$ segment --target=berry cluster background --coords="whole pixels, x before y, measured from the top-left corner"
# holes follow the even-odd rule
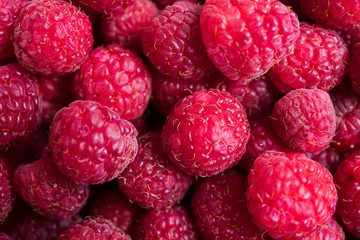
[[[0,240],[68,240],[72,239],[135,240],[346,240],[360,239],[360,0],[69,0],[0,0]]]

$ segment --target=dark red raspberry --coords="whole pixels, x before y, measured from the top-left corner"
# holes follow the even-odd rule
[[[294,52],[283,59],[274,65],[269,72],[270,78],[281,92],[287,92],[293,89],[304,88],[316,88],[328,91],[340,83],[345,71],[345,63],[348,61],[349,55],[346,44],[340,36],[334,31],[326,29],[316,25],[311,25],[303,21],[300,25],[300,35],[295,44]]]
[[[87,16],[76,7],[67,2],[60,0],[33,0],[24,5],[15,22],[14,38],[13,42],[16,56],[19,61],[27,70],[44,75],[63,75],[63,74],[76,71],[81,65],[91,50],[93,45],[93,38],[91,24]]]
[[[17,139],[22,139],[37,129],[40,125],[42,116],[41,113],[42,108],[40,92],[36,80],[36,76],[29,73],[24,69],[14,62],[5,66],[0,66],[0,112],[1,110],[0,119],[0,146]]]
[[[328,170],[318,163],[298,153],[289,154],[273,151],[266,151],[257,158],[254,163],[248,177],[249,187],[246,194],[248,206],[255,222],[259,228],[266,231],[272,237],[278,239],[301,239],[308,236],[329,222],[335,211],[337,196],[336,190],[332,175]]]
[[[352,234],[354,236],[358,238],[360,237],[360,220],[359,216],[360,206],[360,151],[359,149],[355,149],[352,153],[345,157],[345,158],[339,165],[334,175],[334,181],[336,185],[338,193],[338,198],[336,214],[337,214],[338,218],[345,230]]]
[[[12,240],[57,240],[61,233],[70,227],[82,221],[82,218],[78,215],[74,215],[65,219],[61,220],[56,220],[50,219],[36,213],[31,212],[22,219],[14,226],[10,229],[9,235]]]
[[[170,161],[169,156],[162,151],[162,141],[160,133],[156,132],[148,132],[147,134],[143,135],[138,138],[139,148],[138,153],[134,161],[127,166],[127,167],[118,177],[120,189],[129,197],[131,201],[136,203],[145,208],[154,208],[159,209],[165,207],[170,207],[180,202],[190,186],[192,179],[189,175],[182,171]]]
[[[48,218],[55,219],[64,219],[69,217],[78,212],[84,205],[89,193],[89,189],[88,185],[77,183],[61,173],[60,172],[51,157],[44,157],[32,163],[19,166],[14,173],[14,182],[17,190],[26,202],[32,207],[34,211],[43,215]]]
[[[10,238],[11,237],[6,234],[2,232],[0,232],[0,240],[12,240],[14,239]]]
[[[137,132],[134,126],[128,121],[120,118],[119,114],[104,106],[94,101],[83,101],[79,100],[71,103],[68,107],[64,108],[57,112],[50,127],[50,131],[49,142],[53,152],[54,160],[58,166],[61,172],[70,177],[75,181],[84,183],[95,184],[103,183],[111,180],[121,173],[128,164],[133,161],[137,153],[138,144],[136,138]]]
[[[14,201],[16,196],[15,193],[13,186],[12,172],[10,168],[5,162],[1,156],[0,158],[0,223],[4,222],[10,211],[13,209],[14,205]]]
[[[342,29],[346,29],[356,24],[360,23],[360,0],[325,0],[327,1],[319,0],[300,0],[301,7],[308,16],[316,22],[328,28]]]
[[[168,117],[162,133],[165,152],[169,154],[171,160],[181,169],[191,175],[195,175],[204,177],[217,174],[237,164],[243,154],[250,135],[246,115],[241,105],[236,98],[232,97],[229,93],[214,89],[198,91],[184,98],[177,103]]]
[[[143,113],[149,102],[151,93],[151,74],[139,56],[126,49],[117,44],[104,47],[99,47],[93,50],[76,75],[73,84],[73,89],[77,98],[96,101],[108,107],[119,114],[123,119],[131,120],[138,117]]]
[[[164,8],[169,5],[171,5],[176,2],[179,1],[186,1],[194,3],[198,2],[198,0],[151,0],[154,2],[158,5],[159,8]]]
[[[318,230],[312,234],[308,237],[304,238],[301,239],[306,240],[345,240],[345,235],[341,227],[336,220],[334,216],[330,221],[329,223],[324,226],[323,226]]]
[[[168,240],[172,239],[183,240],[196,240],[200,239],[197,232],[196,233],[196,228],[192,218],[185,208],[179,206],[175,206],[171,208],[155,209],[148,210],[141,221],[134,229],[132,237],[133,240]]]
[[[130,202],[128,198],[120,192],[119,188],[104,191],[95,197],[91,203],[89,210],[89,216],[102,218],[107,219],[113,222],[118,228],[122,229],[125,233],[129,234],[132,228],[133,223],[138,220],[142,212],[140,207]]]
[[[197,183],[191,203],[192,209],[197,226],[203,239],[242,239],[253,240],[268,239],[267,234],[259,230],[252,220],[252,217],[249,212],[247,206],[245,194],[247,181],[245,176],[234,170],[228,170],[221,174],[208,178],[201,179],[199,183]]]
[[[69,228],[61,234],[58,240],[71,240],[75,239],[82,240],[94,239],[109,240],[131,240],[130,236],[126,234],[119,228],[114,225],[110,220],[99,218],[89,218],[79,223],[74,226]]]
[[[289,92],[274,105],[271,118],[273,124],[278,135],[292,150],[303,153],[315,153],[326,149],[334,136],[336,127],[336,120],[335,111],[332,102],[328,93],[319,89],[296,89]]]
[[[243,1],[221,0],[207,0],[204,5],[200,20],[202,34],[208,55],[217,68],[227,77],[231,79],[240,81],[244,84],[264,74],[271,68],[273,64],[279,61],[292,51],[294,43],[299,35],[299,22],[296,14],[279,1],[265,0],[247,0]]]
[[[326,168],[333,174],[334,174],[339,164],[343,159],[343,154],[340,152],[332,148],[328,148],[315,154],[311,155],[311,159],[318,162]]]
[[[136,0],[70,0],[75,3],[88,9],[91,10],[98,12],[107,14],[112,12],[118,9],[125,8],[133,4]]]
[[[14,56],[14,51],[12,42],[11,38],[13,34],[14,22],[17,17],[20,10],[23,6],[27,0],[0,0],[0,61],[10,57]]]
[[[355,26],[345,31],[342,31],[345,36],[349,42],[350,42],[348,47],[349,49],[350,54],[350,58],[347,67],[347,73],[349,77],[351,83],[355,91],[359,94],[360,94],[360,75],[359,71],[360,63],[360,28],[357,24]]]
[[[159,10],[155,4],[150,0],[136,0],[134,3],[125,9],[121,9],[110,13],[110,14],[103,16],[102,21],[102,28],[101,28],[103,37],[106,44],[119,44],[130,50],[142,53],[141,38],[143,31],[150,25],[152,20],[159,14]]]
[[[185,1],[179,1],[166,7],[152,22],[150,26],[146,28],[142,36],[142,44],[144,53],[156,67],[160,72],[175,78],[198,80],[213,73],[216,69],[208,57],[202,39],[199,20],[202,10],[202,6],[197,4]]]

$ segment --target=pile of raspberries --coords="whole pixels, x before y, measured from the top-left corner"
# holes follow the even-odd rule
[[[63,0],[0,0],[0,240],[292,240],[360,240],[360,0]]]

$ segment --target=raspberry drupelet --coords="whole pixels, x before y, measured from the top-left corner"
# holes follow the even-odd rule
[[[186,1],[194,3],[199,2],[198,0],[151,0],[154,2],[158,5],[159,8],[164,8],[169,5],[171,5],[178,1]]]
[[[132,5],[136,0],[69,0],[75,2],[76,4],[89,10],[101,13],[106,14],[110,13],[119,9],[122,9]]]
[[[12,172],[9,166],[5,163],[4,159],[0,155],[0,224],[3,223],[6,218],[11,210],[12,210],[14,206],[14,202],[16,195],[13,184],[13,177]]]

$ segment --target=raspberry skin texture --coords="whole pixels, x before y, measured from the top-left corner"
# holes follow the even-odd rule
[[[148,133],[139,137],[138,140],[139,146],[137,155],[134,161],[128,165],[126,169],[119,175],[118,180],[120,188],[124,194],[128,196],[132,202],[139,204],[142,208],[154,208],[158,209],[166,207],[171,207],[180,202],[191,185],[192,178],[172,163],[168,156],[168,155],[163,152],[161,136],[159,132],[148,132]]]
[[[247,180],[245,176],[234,170],[229,170],[218,175],[207,178],[201,179],[199,183],[195,186],[195,191],[191,201],[192,211],[196,223],[200,233],[204,240],[217,239],[245,239],[252,240],[269,239],[265,233],[259,230],[253,221],[251,216],[248,210],[245,196]]]
[[[336,220],[333,216],[329,223],[322,227],[317,231],[310,235],[309,237],[303,238],[303,240],[345,240],[345,234],[342,229],[341,227]]]
[[[101,29],[105,44],[121,44],[124,48],[132,50],[132,51],[142,53],[142,44],[141,46],[142,39],[141,37],[143,32],[151,23],[154,18],[159,14],[159,10],[156,5],[150,0],[136,0],[134,3],[125,9],[121,9],[110,13],[110,14],[103,16],[101,21],[102,27]]]
[[[63,232],[57,240],[70,240],[74,239],[83,240],[92,239],[113,240],[131,240],[130,236],[126,234],[120,229],[113,224],[110,220],[99,218],[89,218],[79,223]]]
[[[265,0],[245,0],[241,1],[221,0],[207,0],[204,5],[200,18],[201,31],[203,40],[209,57],[218,69],[227,77],[232,80],[240,81],[246,83],[264,74],[277,62],[293,51],[293,46],[299,35],[299,22],[296,14],[279,1]]]
[[[336,124],[336,119],[334,107],[328,93],[319,89],[296,89],[287,93],[287,94],[274,104],[271,119],[276,131],[278,135],[287,145],[291,150],[302,153],[316,153],[327,148],[335,134]]]
[[[93,50],[80,69],[76,74],[73,84],[73,91],[77,99],[82,99],[96,101],[118,113],[120,117],[129,120],[137,119],[144,111],[149,103],[152,89],[151,84],[151,74],[147,67],[137,55],[117,44],[113,44],[105,47],[101,46]]]
[[[154,2],[158,5],[158,7],[162,9],[163,8],[164,8],[169,5],[171,5],[178,1],[185,1],[189,2],[194,3],[198,2],[198,0],[151,0]]]
[[[31,133],[38,129],[41,123],[42,115],[42,104],[39,87],[36,81],[36,76],[28,72],[16,63],[11,63],[4,66],[0,66],[0,107],[1,111],[0,122],[0,146],[5,145],[14,140],[24,139]]]
[[[80,211],[88,197],[89,193],[89,186],[85,184],[75,182],[60,172],[51,157],[44,157],[32,163],[20,166],[15,170],[14,177],[14,181],[17,191],[23,198],[33,209],[36,212],[43,215],[48,218],[61,220],[67,218]]]
[[[298,153],[285,153],[274,151],[266,151],[257,158],[254,163],[248,177],[249,188],[246,193],[248,207],[254,221],[259,228],[266,231],[272,237],[278,239],[301,239],[308,236],[329,222],[332,216],[335,212],[337,198],[337,194],[332,175],[328,170],[318,163]]]
[[[49,143],[53,152],[54,160],[62,173],[78,182],[90,184],[100,184],[112,180],[123,171],[128,164],[134,160],[138,150],[138,146],[136,138],[137,132],[134,126],[128,121],[120,118],[119,114],[104,106],[94,101],[85,101],[79,100],[71,103],[68,107],[64,108],[57,112],[50,127]]]
[[[317,88],[325,91],[329,91],[340,83],[345,72],[345,65],[349,57],[349,53],[346,45],[342,38],[334,31],[323,28],[317,25],[311,25],[305,22],[300,22],[300,35],[295,44],[294,52],[283,59],[274,65],[269,72],[270,78],[281,92],[287,92],[294,89],[303,88]]]
[[[243,154],[250,135],[247,118],[245,113],[241,105],[236,98],[232,97],[229,93],[214,89],[198,91],[184,98],[177,103],[169,115],[163,129],[162,135],[164,146],[164,151],[169,154],[170,159],[181,169],[190,175],[205,177],[217,174],[237,164]]]
[[[344,157],[342,153],[330,147],[326,149],[310,156],[311,159],[318,162],[323,166],[329,170],[332,174],[334,174],[339,164],[343,159]]]
[[[154,18],[150,26],[144,30],[142,37],[142,45],[144,54],[148,57],[152,64],[161,72],[166,75],[176,78],[198,80],[208,76],[217,70],[208,57],[202,39],[199,21],[200,15],[202,11],[202,5],[200,5],[185,1],[179,1],[166,7],[158,16]]]
[[[3,158],[4,157],[0,157],[0,224],[3,223],[6,218],[11,210],[13,209],[14,205],[14,201],[16,197],[16,194],[13,187],[13,177],[12,172],[10,168],[5,162]]]
[[[91,50],[93,45],[93,39],[91,23],[86,15],[76,7],[67,2],[58,0],[36,0],[26,3],[21,10],[18,17],[15,22],[14,36],[13,43],[17,59],[27,70],[42,75],[63,75],[66,73],[74,72],[80,67]]]
[[[325,1],[319,0],[300,0],[300,4],[305,13],[313,20],[319,24],[325,26],[326,28],[339,29],[343,30],[349,28],[353,25],[360,23],[360,0],[329,0]]]
[[[105,14],[110,13],[117,10],[118,9],[122,9],[132,5],[136,0],[71,0],[83,7],[93,11]]]
[[[196,230],[196,227],[193,220],[190,215],[190,213],[181,206],[175,206],[171,208],[155,209],[151,209],[146,212],[143,218],[138,225],[135,226],[132,236],[132,240],[167,240],[171,239],[184,240],[196,240],[200,239],[200,238]]]

